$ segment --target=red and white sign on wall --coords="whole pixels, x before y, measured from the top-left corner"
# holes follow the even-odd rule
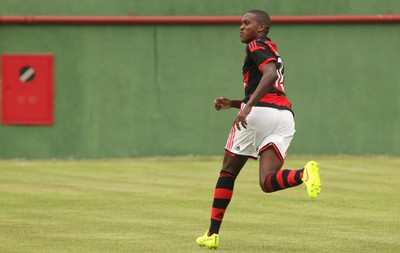
[[[51,125],[53,122],[53,95],[54,91],[53,79],[54,57],[50,54],[6,54],[1,56],[2,64],[2,124],[33,125]]]

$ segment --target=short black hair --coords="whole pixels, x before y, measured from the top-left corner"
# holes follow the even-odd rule
[[[262,23],[266,25],[267,27],[267,31],[268,31],[271,25],[271,22],[269,14],[264,11],[260,10],[251,10],[246,13],[251,13],[256,15],[256,18],[258,23]]]

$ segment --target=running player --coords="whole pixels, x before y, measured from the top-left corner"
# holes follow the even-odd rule
[[[284,64],[275,44],[267,36],[271,24],[269,15],[265,12],[260,10],[253,10],[246,13],[242,18],[240,29],[240,36],[241,42],[246,44],[246,55],[243,66],[243,74],[245,98],[241,100],[233,100],[222,97],[214,99],[215,110],[234,108],[240,109],[233,123],[225,148],[225,154],[220,174],[215,188],[211,214],[211,225],[204,235],[196,239],[196,243],[201,247],[218,248],[219,244],[219,230],[226,210],[232,197],[235,180],[249,158],[259,159],[259,181],[261,189],[265,192],[269,193],[300,185],[304,182],[309,196],[314,199],[319,195],[321,188],[318,163],[310,160],[302,169],[294,170],[282,169],[286,154],[295,132],[294,116],[291,105],[284,92]]]

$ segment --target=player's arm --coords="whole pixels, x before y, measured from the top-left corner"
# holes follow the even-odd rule
[[[246,104],[246,106],[252,107],[258,103],[272,87],[276,81],[278,77],[276,67],[276,62],[274,61],[270,61],[261,68],[260,70],[262,73],[262,77],[259,84],[257,88],[249,100]]]
[[[276,69],[276,61],[271,61],[263,66],[260,70],[263,74],[259,84],[257,88],[249,100],[246,105],[238,114],[233,124],[240,130],[240,125],[247,129],[247,123],[246,119],[248,115],[251,111],[253,106],[257,104],[261,99],[271,88],[274,84],[278,77]]]
[[[222,97],[219,97],[214,100],[214,106],[216,110],[226,109],[233,108],[240,108],[242,101],[240,100],[233,100],[226,98]]]

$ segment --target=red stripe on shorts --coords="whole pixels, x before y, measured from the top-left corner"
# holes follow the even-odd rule
[[[233,146],[234,140],[236,129],[233,125],[233,127],[231,129],[228,139],[227,146],[226,144],[226,149],[231,150]]]

